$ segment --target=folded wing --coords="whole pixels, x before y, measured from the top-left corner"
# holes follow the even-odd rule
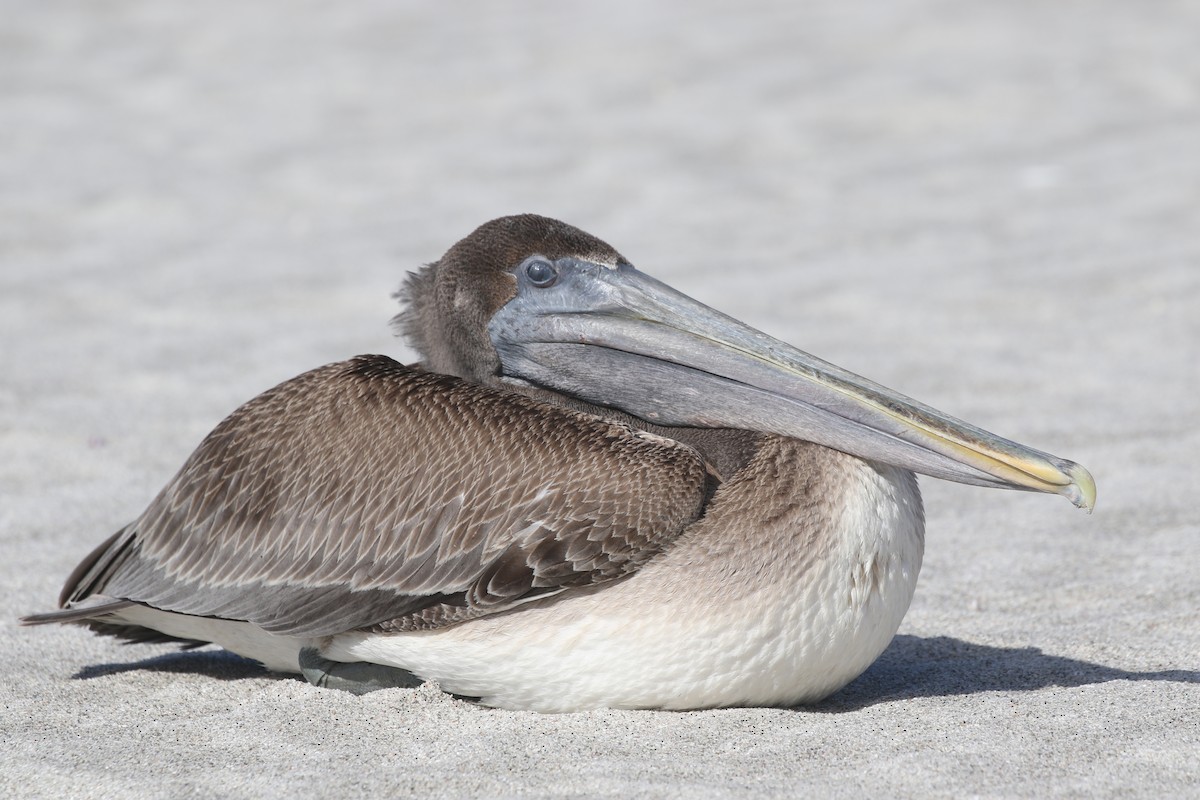
[[[321,636],[353,629],[410,630],[436,627],[499,611],[541,595],[621,578],[639,569],[702,513],[713,479],[701,456],[687,445],[636,431],[628,426],[530,400],[512,392],[411,369],[383,356],[364,356],[308,372],[261,395],[237,410],[211,433],[141,517],[92,553],[69,579],[59,603],[67,610],[94,594],[180,613],[248,621],[280,634]]]

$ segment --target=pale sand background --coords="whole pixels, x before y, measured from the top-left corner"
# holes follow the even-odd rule
[[[0,2],[0,608],[2,797],[609,796],[1196,796],[1200,791],[1200,474],[1200,7],[1195,3],[883,0],[851,3],[649,4],[455,4],[462,16],[426,3]],[[1058,499],[926,482],[929,550],[917,597],[895,644],[863,678],[817,709],[543,716],[482,710],[426,690],[353,697],[270,676],[221,652],[119,646],[76,629],[17,630],[15,616],[50,607],[67,572],[92,546],[139,512],[205,433],[242,400],[307,368],[365,351],[411,357],[386,328],[401,277],[486,219],[527,209],[561,217],[610,240],[645,270],[782,338],[988,428],[1085,463],[1099,480],[1100,504],[1091,518]]]

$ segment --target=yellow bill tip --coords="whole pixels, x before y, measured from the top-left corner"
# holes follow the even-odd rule
[[[1077,507],[1092,513],[1096,501],[1097,491],[1095,482],[1091,474],[1081,465],[1071,462],[1067,462],[1065,472],[1071,479],[1071,483],[1064,486],[1061,492],[1067,498]]]

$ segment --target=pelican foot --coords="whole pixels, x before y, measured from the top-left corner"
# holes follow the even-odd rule
[[[423,682],[407,670],[368,662],[339,662],[322,657],[317,648],[305,647],[299,651],[298,664],[304,677],[310,684],[320,687],[346,691],[358,695],[389,688],[416,688]]]

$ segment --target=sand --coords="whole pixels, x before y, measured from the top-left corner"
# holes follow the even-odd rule
[[[1200,9],[1189,3],[900,2],[520,4],[38,2],[0,1],[0,613],[1,797],[789,797],[793,796],[1178,797],[1200,794],[1200,468]],[[481,709],[427,687],[356,697],[273,676],[220,650],[119,645],[76,628],[18,629],[16,616],[51,608],[63,579],[86,552],[141,511],[207,431],[243,400],[308,368],[366,351],[413,358],[387,327],[401,277],[486,219],[527,210],[563,218],[612,242],[645,271],[780,338],[989,429],[1088,465],[1100,488],[1091,517],[1054,498],[925,481],[928,550],[916,598],[894,644],[864,676],[816,708],[657,713],[607,711],[551,716]]]

